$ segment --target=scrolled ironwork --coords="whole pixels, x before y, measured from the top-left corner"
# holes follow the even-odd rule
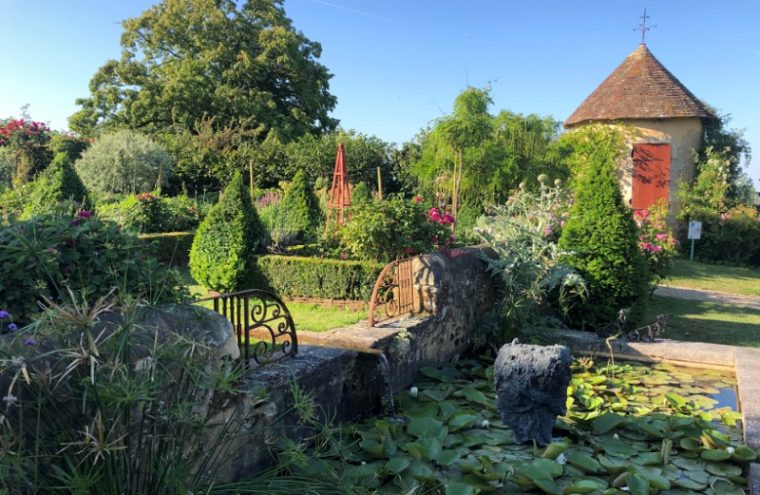
[[[383,268],[374,286],[370,302],[368,323],[370,327],[380,322],[398,317],[405,314],[419,312],[419,297],[415,297],[415,286],[412,265],[415,258],[406,258],[391,262]]]
[[[221,294],[200,300],[197,302],[213,301],[213,309],[230,320],[236,333],[242,356],[247,365],[253,360],[257,365],[264,365],[288,356],[294,357],[298,351],[298,345],[296,328],[288,308],[280,298],[273,294],[262,290],[253,289],[233,293]]]

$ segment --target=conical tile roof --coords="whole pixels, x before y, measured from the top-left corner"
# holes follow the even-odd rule
[[[713,116],[703,103],[686,88],[682,83],[659,62],[643,43],[635,50],[592,92],[565,122],[565,127],[592,121],[608,121],[639,118],[676,118],[689,117],[708,118]]]

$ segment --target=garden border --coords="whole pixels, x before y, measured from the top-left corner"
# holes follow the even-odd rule
[[[556,333],[557,340],[577,352],[605,356],[613,356],[622,359],[645,361],[664,361],[685,366],[715,368],[733,371],[736,375],[738,404],[742,417],[743,434],[745,443],[756,451],[760,451],[760,349],[695,342],[680,341],[664,339],[653,342],[634,342],[618,339],[609,341],[609,347],[605,340],[598,338],[595,333],[588,332],[565,330]],[[760,495],[760,463],[755,462],[750,465],[748,483],[751,495]]]

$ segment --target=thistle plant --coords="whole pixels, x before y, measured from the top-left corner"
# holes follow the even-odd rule
[[[551,186],[546,184],[546,179],[543,175],[538,177],[540,185],[537,192],[528,191],[523,185],[504,205],[492,207],[490,214],[482,217],[478,221],[475,233],[495,251],[497,259],[488,258],[489,270],[500,279],[503,285],[503,298],[501,304],[504,320],[500,340],[504,341],[530,327],[544,327],[555,316],[568,310],[571,302],[586,295],[585,281],[570,267],[557,261],[565,254],[556,244],[565,220],[570,203],[569,195],[558,180]]]

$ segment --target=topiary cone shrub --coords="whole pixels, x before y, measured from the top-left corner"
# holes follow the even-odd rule
[[[51,163],[29,186],[23,218],[31,218],[39,215],[56,213],[67,214],[74,214],[78,208],[87,210],[91,207],[87,190],[65,154],[59,152]]]
[[[648,289],[649,275],[648,269],[637,244],[638,232],[630,211],[624,204],[617,180],[617,165],[623,149],[617,138],[609,135],[599,137],[600,142],[587,156],[588,166],[576,183],[575,200],[559,241],[560,248],[569,253],[561,260],[579,271],[586,281],[588,288],[588,298],[586,302],[577,304],[570,309],[567,317],[571,326],[577,328],[596,329],[614,320],[621,308],[631,308],[629,321],[636,322],[642,316],[644,299]]]
[[[189,264],[192,275],[197,282],[212,290],[226,292],[243,289],[245,284],[256,277],[253,255],[260,244],[262,230],[258,216],[241,175],[237,173],[225,190],[219,201],[210,211],[208,215],[199,226],[194,238],[190,252]]]
[[[294,176],[279,206],[281,215],[283,215],[285,228],[295,234],[295,241],[306,242],[314,239],[322,221],[322,215],[318,199],[314,193],[312,186],[303,170],[299,170]]]

